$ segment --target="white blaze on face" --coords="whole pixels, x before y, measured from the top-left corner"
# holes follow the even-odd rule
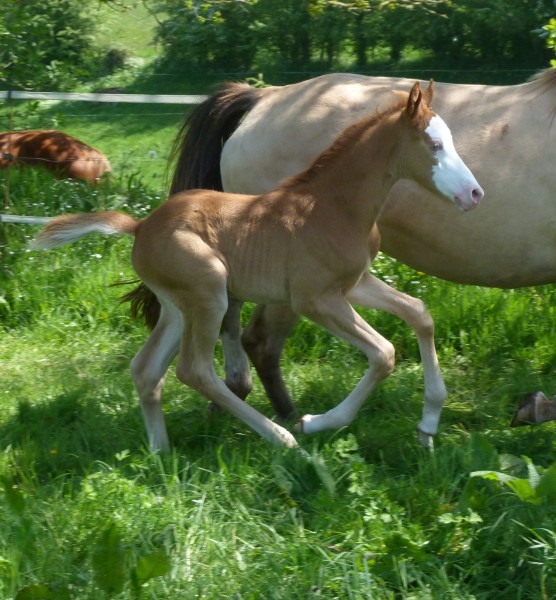
[[[472,173],[459,156],[454,146],[451,133],[448,127],[441,117],[434,115],[425,131],[431,140],[437,163],[433,167],[433,181],[440,192],[454,202],[463,210],[468,210],[476,206],[484,195],[482,190]]]

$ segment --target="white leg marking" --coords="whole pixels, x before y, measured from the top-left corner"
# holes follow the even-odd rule
[[[382,310],[398,316],[410,326],[416,334],[423,366],[424,376],[424,405],[422,419],[418,427],[421,441],[424,445],[430,445],[430,436],[437,433],[440,416],[447,395],[447,391],[441,373],[436,352],[434,340],[434,323],[423,302],[400,292],[389,286],[369,273],[365,273],[358,285],[347,294],[347,298],[352,304]]]
[[[183,325],[181,315],[177,309],[159,297],[161,304],[161,312],[160,317],[148,340],[133,359],[131,365],[132,376],[138,392],[150,446],[153,451],[160,450],[168,450],[169,443],[161,405],[162,388],[169,365],[178,352]]]
[[[390,374],[394,367],[395,353],[393,345],[374,330],[355,312],[341,292],[332,292],[326,295],[295,307],[299,312],[355,346],[364,352],[369,362],[369,369],[350,394],[334,408],[322,415],[305,415],[297,425],[297,429],[309,433],[327,429],[343,427],[351,423],[362,405],[379,382]]]

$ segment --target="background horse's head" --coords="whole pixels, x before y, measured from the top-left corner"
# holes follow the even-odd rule
[[[414,179],[431,192],[445,196],[464,211],[471,209],[478,205],[484,194],[482,189],[469,169],[459,156],[454,146],[450,130],[444,121],[429,107],[434,93],[432,79],[428,88],[422,91],[419,82],[415,83],[409,95],[405,109],[402,114],[402,119],[409,120],[412,130],[418,134],[411,138],[421,147],[418,153],[413,145],[408,151],[404,167],[405,175]],[[423,167],[423,161],[430,163],[430,170]]]

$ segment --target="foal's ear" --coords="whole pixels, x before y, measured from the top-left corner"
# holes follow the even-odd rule
[[[417,115],[423,98],[423,94],[419,82],[416,82],[413,86],[409,94],[406,109],[405,109],[408,116],[412,119]]]
[[[424,90],[423,94],[423,98],[427,106],[431,107],[432,98],[433,100],[434,90],[434,83],[432,79],[429,79],[429,84],[426,90]]]

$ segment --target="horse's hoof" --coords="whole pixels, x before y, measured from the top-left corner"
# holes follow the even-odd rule
[[[419,443],[426,449],[433,451],[434,449],[434,439],[433,435],[424,432],[418,428],[417,430]]]
[[[297,433],[302,433],[310,435],[320,431],[323,429],[322,422],[322,415],[306,414],[300,417],[294,426],[293,431]]]

